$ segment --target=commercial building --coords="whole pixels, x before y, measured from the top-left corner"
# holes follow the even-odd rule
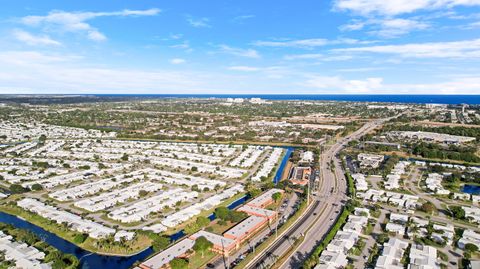
[[[238,247],[237,241],[233,240],[233,239],[205,231],[200,231],[190,236],[189,238],[194,241],[200,237],[204,237],[213,244],[212,250],[220,254],[227,256]]]
[[[246,219],[236,225],[229,230],[224,233],[224,237],[229,238],[235,240],[239,244],[241,243],[253,235],[258,231],[268,222],[267,218],[252,215]]]
[[[187,238],[177,243],[171,247],[167,249],[147,260],[141,263],[138,267],[142,269],[158,269],[167,264],[174,259],[183,255],[194,246],[195,241],[191,239]]]
[[[237,209],[237,211],[244,212],[248,214],[249,215],[257,216],[266,218],[270,221],[269,222],[276,218],[277,216],[277,212],[263,208],[255,207],[251,206],[247,204],[248,205],[244,205]]]
[[[291,173],[290,179],[289,179],[293,184],[298,185],[305,186],[309,183],[312,171],[312,167],[293,167]]]
[[[357,157],[357,158],[360,162],[360,167],[363,168],[372,168],[374,169],[379,167],[380,165],[384,160],[384,156],[382,155],[370,154],[364,153],[360,153]]]
[[[282,193],[285,191],[278,189],[271,189],[263,193],[251,201],[246,204],[253,207],[255,207],[264,208],[273,203],[274,203],[272,196],[275,193]]]
[[[409,140],[419,140],[428,142],[432,142],[450,144],[459,144],[471,142],[475,141],[476,139],[475,137],[471,137],[452,135],[440,133],[429,132],[415,131],[417,132],[411,131],[396,131],[394,132],[389,132],[387,135],[391,137]]]

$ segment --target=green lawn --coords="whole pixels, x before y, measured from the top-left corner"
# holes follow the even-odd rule
[[[205,265],[216,256],[218,255],[218,254],[212,251],[205,251],[203,259],[201,253],[195,253],[190,257],[189,258],[189,268],[191,269],[195,269],[200,268]]]
[[[237,224],[229,221],[225,224],[227,225],[221,225],[216,221],[210,225],[208,226],[212,228],[211,232],[217,234],[222,234],[226,231],[232,227]]]

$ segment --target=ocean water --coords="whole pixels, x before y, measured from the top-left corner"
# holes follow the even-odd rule
[[[446,104],[480,104],[480,95],[354,95],[332,94],[310,95],[306,95],[270,94],[251,94],[247,95],[235,94],[96,94],[93,96],[102,97],[121,97],[144,98],[230,98],[260,98],[270,100],[308,100],[341,101],[368,102],[397,103],[410,103],[421,104],[425,103]]]

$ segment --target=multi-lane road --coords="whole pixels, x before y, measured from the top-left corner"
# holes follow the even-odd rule
[[[249,268],[271,268],[275,263],[275,267],[284,268],[300,268],[304,261],[321,241],[328,232],[337,219],[341,212],[341,206],[347,201],[347,185],[345,175],[338,154],[343,147],[350,141],[361,137],[383,123],[386,119],[374,120],[369,122],[351,134],[341,139],[324,151],[320,157],[320,185],[312,195],[312,204],[300,218],[299,221],[284,234],[263,251],[256,256],[246,267]],[[294,239],[302,237],[305,239],[293,250]],[[283,257],[280,265],[278,261],[279,257]]]

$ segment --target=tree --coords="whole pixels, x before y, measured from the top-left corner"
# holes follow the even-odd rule
[[[164,236],[155,236],[154,240],[153,238],[152,246],[155,252],[165,249],[170,243],[170,239],[168,237]]]
[[[52,268],[53,269],[62,269],[67,268],[67,265],[63,259],[58,259],[54,261],[51,266]]]
[[[77,234],[76,236],[75,234],[74,240],[73,238],[74,243],[79,244],[83,243],[88,237],[88,235],[86,234]]]
[[[228,220],[230,220],[232,222],[239,222],[247,217],[247,214],[245,212],[235,211],[230,211],[228,216]]]
[[[248,192],[251,197],[255,197],[259,195],[260,195],[261,191],[259,188],[254,188],[248,191]]]
[[[210,219],[204,216],[199,216],[196,220],[196,222],[199,227],[203,227],[207,226],[210,222]]]
[[[31,189],[35,191],[39,191],[43,189],[42,185],[41,185],[37,183],[36,183],[32,185]]]
[[[432,203],[427,201],[428,202],[426,202],[422,204],[420,209],[424,212],[430,214],[434,214],[432,213],[436,211],[436,208]]]
[[[184,228],[184,232],[187,234],[192,234],[196,232],[200,229],[198,225],[196,223],[192,223],[188,225]]]
[[[38,140],[39,140],[39,143],[44,144],[47,138],[43,133],[42,136],[41,134]]]
[[[187,260],[179,258],[175,258],[169,262],[170,267],[173,269],[188,269],[188,266],[189,264]]]
[[[195,184],[191,186],[191,191],[201,192],[199,191],[201,191],[198,186],[199,185]]]
[[[204,256],[204,252],[210,249],[213,245],[213,243],[206,239],[204,236],[199,236],[195,241],[195,245],[194,243],[193,249],[202,253],[202,259]]]
[[[464,248],[467,251],[471,253],[477,252],[479,249],[477,245],[471,243],[467,243]]]
[[[125,152],[121,158],[121,160],[126,161],[128,161],[128,157],[129,158],[127,154]]]
[[[279,192],[275,192],[277,193],[272,194],[272,198],[276,203],[281,197],[281,193]]]
[[[460,220],[465,219],[465,211],[459,206],[451,206],[450,209],[452,216],[453,217]]]
[[[148,193],[146,190],[140,190],[139,192],[139,196],[142,197],[146,196]]]
[[[23,188],[21,185],[17,184],[12,184],[9,188],[10,191],[14,194],[18,194],[22,193],[27,192],[27,189]]]
[[[215,209],[215,213],[216,217],[220,219],[225,221],[228,220],[229,212],[230,210],[226,207],[219,207]]]

